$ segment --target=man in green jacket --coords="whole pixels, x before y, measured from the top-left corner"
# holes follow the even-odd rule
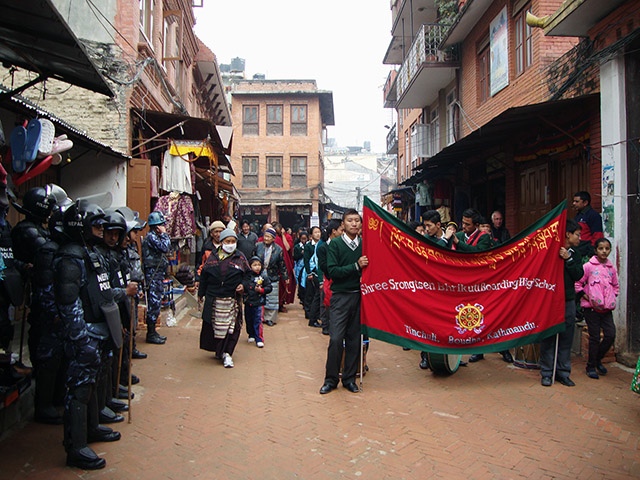
[[[468,209],[462,212],[462,232],[455,232],[455,227],[451,226],[446,228],[445,237],[448,241],[451,249],[466,252],[479,252],[490,249],[492,245],[491,235],[481,231],[478,228],[481,215],[474,209]]]
[[[342,224],[344,233],[329,244],[327,254],[327,272],[332,281],[331,289],[332,293],[330,308],[330,338],[327,355],[325,380],[320,390],[320,394],[326,394],[337,388],[343,351],[344,351],[344,365],[342,371],[342,384],[351,393],[358,393],[359,389],[355,382],[361,344],[360,337],[360,279],[362,270],[368,265],[368,258],[362,255],[362,242],[359,234],[362,227],[362,218],[356,210],[350,209],[344,213]]]

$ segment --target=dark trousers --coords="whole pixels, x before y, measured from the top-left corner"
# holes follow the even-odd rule
[[[317,276],[310,277],[307,277],[306,284],[306,291],[305,306],[308,306],[308,312],[309,326],[314,324],[320,319],[320,285]]]
[[[329,383],[335,386],[338,384],[343,350],[345,355],[342,376],[342,383],[347,384],[355,381],[361,345],[360,336],[361,331],[360,324],[360,306],[361,296],[360,292],[350,292],[346,293],[334,292],[331,298],[330,311],[331,322],[330,327],[330,336],[326,364],[325,383]]]
[[[589,339],[588,359],[587,368],[594,368],[599,365],[606,354],[613,344],[615,339],[616,331],[611,311],[599,312],[589,308],[584,308],[584,314],[588,329]],[[600,338],[601,329],[603,333],[603,339]]]
[[[244,310],[246,325],[247,333],[250,338],[254,338],[258,342],[263,342],[264,340],[263,336],[262,315],[262,306],[251,306],[245,303],[245,312]]]
[[[575,315],[576,309],[575,300],[565,301],[565,331],[558,333],[558,349],[556,365],[556,378],[568,378],[571,372],[571,363],[570,359],[575,327]],[[556,334],[542,340],[540,347],[540,355],[541,377],[551,377],[553,373],[555,348],[556,344]]]

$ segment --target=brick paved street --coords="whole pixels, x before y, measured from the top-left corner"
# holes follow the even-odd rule
[[[432,478],[455,479],[623,479],[640,477],[640,397],[629,391],[631,372],[610,363],[609,375],[596,381],[586,378],[582,359],[574,359],[574,389],[557,384],[550,388],[540,387],[538,371],[520,369],[504,363],[498,354],[486,355],[486,360],[461,368],[453,377],[438,377],[418,369],[419,354],[373,340],[368,358],[370,370],[364,381],[364,393],[352,394],[342,388],[321,397],[318,391],[323,382],[327,337],[307,326],[299,306],[292,306],[275,327],[267,328],[264,350],[248,344],[244,333],[234,356],[235,368],[226,369],[207,352],[197,349],[201,321],[186,310],[179,315],[178,327],[161,329],[169,338],[166,346],[139,345],[150,357],[134,364],[142,383],[134,387],[133,422],[117,425],[124,438],[117,443],[92,445],[107,461],[106,469],[88,473],[64,467],[61,427],[27,424],[0,443],[0,478],[5,479],[256,479],[419,479]]]

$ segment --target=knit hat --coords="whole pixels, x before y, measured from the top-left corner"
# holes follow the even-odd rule
[[[271,228],[267,228],[264,233],[272,235],[274,238],[274,240],[276,236],[276,232],[275,229]]]
[[[220,235],[220,240],[221,242],[225,239],[229,237],[233,237],[233,238],[237,239],[237,235],[236,234],[233,230],[229,229],[226,229],[222,231]]]
[[[225,229],[225,226],[223,222],[219,220],[216,220],[210,225],[209,230],[210,231],[217,228],[224,229]]]
[[[256,256],[252,256],[249,261],[249,265],[250,265],[257,261],[258,262],[262,265],[262,261],[260,257]]]

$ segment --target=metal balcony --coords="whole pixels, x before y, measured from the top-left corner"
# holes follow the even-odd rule
[[[386,142],[387,148],[386,153],[390,155],[398,153],[398,143],[396,123],[390,129],[388,133],[386,138]]]
[[[397,100],[396,80],[398,72],[395,69],[390,71],[384,86],[384,108],[395,108]]]
[[[396,108],[423,108],[434,102],[437,98],[439,90],[447,86],[455,77],[455,71],[460,67],[459,49],[455,46],[442,50],[440,46],[450,26],[438,24],[423,24],[410,49],[399,71],[396,81],[397,99]]]

